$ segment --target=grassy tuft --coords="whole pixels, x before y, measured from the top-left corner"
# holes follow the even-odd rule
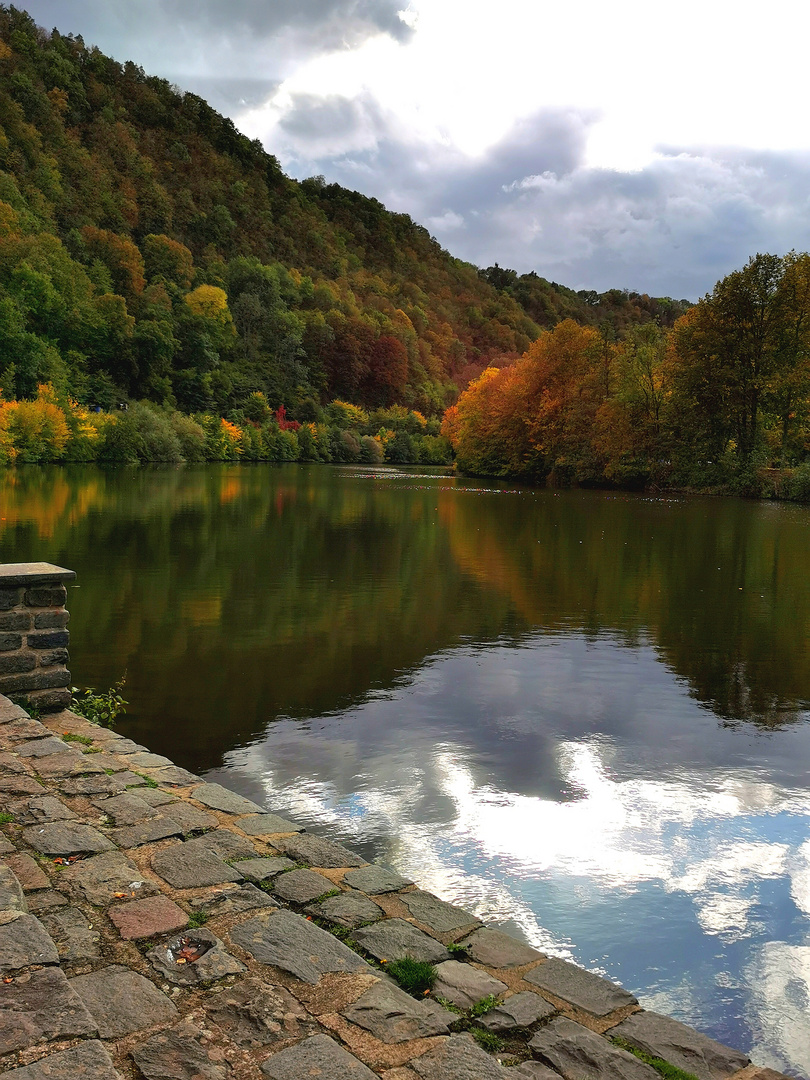
[[[415,960],[409,956],[385,964],[385,969],[398,983],[407,992],[415,996],[424,994],[431,990],[437,978],[436,968],[428,962]]]
[[[201,911],[195,911],[189,915],[188,923],[188,927],[192,929],[201,927],[208,921],[209,917],[208,913]]]
[[[501,1003],[500,999],[496,996],[492,995],[487,995],[472,1005],[470,1012],[470,1017],[478,1017],[486,1013]]]
[[[614,1036],[611,1040],[617,1047],[631,1054],[654,1069],[666,1080],[697,1080],[694,1074],[685,1071],[671,1064],[660,1058],[650,1055],[618,1036]]]
[[[14,815],[12,813],[4,812],[0,812],[0,824],[4,824],[13,823],[15,819]]]
[[[93,745],[93,740],[89,737],[74,733],[68,732],[64,732],[61,736],[62,740],[67,743],[77,742],[89,747]]]
[[[497,1052],[503,1049],[504,1045],[503,1040],[493,1033],[482,1028],[472,1028],[470,1032],[478,1044],[484,1049],[490,1052]]]

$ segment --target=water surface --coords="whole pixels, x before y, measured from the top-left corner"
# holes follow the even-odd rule
[[[517,930],[533,943],[616,978],[650,1007],[678,1016],[778,1069],[810,1075],[810,736],[807,722],[810,679],[810,510],[794,506],[705,499],[654,499],[622,494],[536,491],[405,471],[296,466],[209,466],[173,470],[21,469],[0,475],[0,560],[49,559],[79,574],[69,597],[74,682],[107,687],[126,671],[130,714],[121,729],[158,751],[415,876],[424,886]]]

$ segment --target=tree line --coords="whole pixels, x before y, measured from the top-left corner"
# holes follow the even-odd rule
[[[619,341],[604,327],[583,326],[567,319],[541,335],[515,364],[487,369],[446,413],[443,430],[453,444],[460,469],[475,474],[526,478],[534,481],[627,487],[681,487],[807,498],[810,491],[810,254],[792,252],[783,257],[760,253],[716,284],[714,290],[667,328],[654,321],[630,327]]]

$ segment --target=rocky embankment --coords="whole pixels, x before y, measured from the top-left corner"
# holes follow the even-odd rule
[[[264,1080],[374,1080],[599,1080],[603,1077],[660,1080],[649,1059],[661,1059],[703,1080],[778,1080],[778,1074],[664,1016],[642,1010],[631,993],[563,960],[547,957],[400,876],[217,785],[210,784],[132,741],[65,711],[37,720],[0,696],[0,1072],[16,1080]],[[385,972],[389,964],[405,956],[436,966],[433,991],[418,998],[407,993]]]

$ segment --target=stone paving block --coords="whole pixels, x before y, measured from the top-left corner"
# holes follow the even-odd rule
[[[616,1009],[631,1004],[637,1004],[637,999],[618,985],[559,958],[552,957],[524,976],[526,981],[595,1016],[605,1016]]]
[[[217,783],[204,783],[192,792],[192,798],[211,808],[234,815],[245,814],[262,813],[264,808],[256,803]]]
[[[274,877],[282,871],[292,868],[295,864],[290,860],[282,857],[266,857],[241,860],[235,864],[246,879],[255,882],[264,881]]]
[[[253,836],[261,836],[303,832],[305,828],[278,815],[271,813],[257,813],[236,819],[235,824],[247,834]]]
[[[75,962],[101,959],[100,934],[92,928],[82,912],[77,907],[68,906],[54,910],[49,914],[43,914],[42,921],[55,943],[61,962]]]
[[[70,985],[80,997],[98,1025],[99,1033],[103,1039],[115,1039],[160,1024],[167,1024],[173,1021],[177,1014],[177,1009],[170,999],[144,977],[121,966],[112,966],[95,972],[70,979]]]
[[[304,834],[280,839],[272,845],[297,862],[305,862],[315,867],[328,868],[357,867],[365,865],[365,861],[342,845],[310,834]]]
[[[484,998],[490,996],[499,997],[507,991],[507,985],[484,972],[467,964],[452,960],[437,965],[437,976],[432,993],[437,998],[444,998],[461,1008],[467,1010]]]
[[[0,777],[0,793],[7,795],[15,795],[19,796],[46,793],[46,788],[30,775],[5,775]]]
[[[331,934],[300,916],[288,911],[281,910],[277,912],[263,912],[233,929],[230,934],[231,940],[260,962],[275,966],[294,975],[301,980],[315,985],[324,973],[335,972],[373,971],[365,961]]]
[[[175,804],[181,803],[177,796],[157,788],[142,787],[137,790],[137,796],[147,802],[150,806],[155,807],[165,806],[170,803]],[[188,805],[184,803],[180,805]]]
[[[60,789],[65,795],[115,795],[124,791],[126,786],[121,773],[111,777],[106,774],[73,778],[61,782]]]
[[[542,1063],[556,1070],[568,1080],[614,1080],[618,1076],[624,1080],[660,1080],[658,1073],[633,1055],[614,1046],[609,1040],[566,1018],[557,1018],[538,1031],[530,1041],[529,1047]]]
[[[153,870],[171,886],[178,889],[197,888],[229,882],[242,882],[242,875],[213,853],[195,848],[188,851],[189,842],[174,845],[154,854],[151,860]]]
[[[68,856],[73,854],[96,853],[113,850],[114,844],[100,832],[91,826],[83,823],[57,823],[33,826],[23,830],[23,838],[26,843],[40,853],[51,856]]]
[[[478,1018],[478,1022],[488,1030],[495,1032],[504,1032],[528,1027],[540,1020],[548,1019],[556,1013],[555,1008],[538,994],[526,991],[513,995],[497,1006]]]
[[[10,866],[0,865],[0,911],[13,910],[25,913],[29,911],[24,895],[22,885]]]
[[[353,929],[378,920],[382,918],[384,914],[380,907],[362,893],[354,892],[343,892],[308,908],[307,913],[312,914],[333,924]]]
[[[101,813],[107,816],[112,824],[116,826],[127,826],[139,823],[146,819],[158,816],[158,812],[138,794],[126,791],[121,794],[108,798],[102,798],[96,797],[91,800]]]
[[[26,897],[27,905],[29,913],[39,917],[56,909],[67,905],[68,901],[61,893],[53,889],[46,889],[30,894]]]
[[[123,756],[127,756],[147,750],[141,745],[108,729],[97,729],[94,738],[95,743],[102,746],[108,752]]]
[[[213,917],[236,914],[244,911],[266,907],[278,908],[278,903],[265,892],[251,884],[246,884],[242,886],[234,885],[214,891],[209,895],[193,898],[190,905],[196,910],[201,910]]]
[[[0,730],[0,743],[7,747],[12,747],[17,751],[22,743],[33,740],[40,741],[45,737],[50,737],[47,729],[39,722],[25,715],[11,720],[2,726]],[[64,750],[66,745],[59,740],[59,750]]]
[[[457,1019],[455,1014],[436,1006],[435,1002],[418,1001],[397,986],[384,979],[370,987],[357,1001],[341,1012],[345,1018],[368,1031],[382,1042],[389,1044],[449,1033],[449,1025]]]
[[[36,771],[42,778],[57,779],[74,777],[84,775],[105,775],[103,767],[95,762],[93,756],[75,752],[69,751],[62,754],[54,754],[36,760]]]
[[[358,944],[378,960],[394,960],[406,957],[435,964],[449,960],[449,954],[445,947],[408,922],[398,919],[386,919],[371,926],[356,930],[353,935]]]
[[[158,1033],[132,1050],[132,1056],[142,1075],[148,1080],[224,1080],[232,1074],[230,1065],[202,1042],[199,1031],[187,1020],[173,1028]]]
[[[706,1037],[692,1028],[669,1017],[652,1012],[643,1011],[632,1015],[606,1033],[609,1037],[618,1036],[651,1056],[658,1057],[702,1080],[723,1080],[749,1064],[748,1057]]]
[[[111,908],[108,914],[124,939],[133,940],[173,932],[187,926],[188,918],[187,913],[167,897],[162,895],[155,896],[119,904]]]
[[[84,899],[95,906],[103,907],[117,899],[130,898],[141,898],[155,894],[159,891],[157,885],[143,875],[134,863],[121,852],[113,851],[87,859],[66,868],[59,875],[58,882],[59,888],[80,899]]]
[[[400,899],[415,919],[436,933],[448,933],[472,925],[481,925],[480,920],[470,912],[439,899],[431,893],[419,889],[412,892],[403,894]]]
[[[233,860],[254,857],[258,854],[254,844],[249,840],[234,833],[227,829],[217,829],[202,836],[191,839],[185,842],[185,849],[190,852],[209,852],[223,859]]]
[[[45,968],[16,978],[10,983],[0,983],[0,1056],[50,1039],[97,1035],[97,1025],[69,984],[60,968]]]
[[[77,815],[72,811],[60,800],[50,795],[35,796],[16,805],[13,810],[17,823],[24,826],[29,825],[76,819]]]
[[[157,768],[144,769],[144,772],[158,784],[163,785],[182,787],[187,787],[201,782],[201,778],[175,765],[170,765]]]
[[[180,836],[182,832],[180,825],[171,817],[162,814],[158,815],[138,824],[112,830],[109,836],[115,845],[122,848],[131,848],[141,846],[172,837]]]
[[[424,1080],[507,1080],[511,1075],[511,1070],[504,1068],[477,1045],[471,1036],[464,1034],[456,1034],[447,1039],[443,1044],[428,1053],[414,1059],[408,1064]]]
[[[273,1080],[302,1080],[306,1077],[317,1077],[321,1080],[377,1080],[376,1076],[366,1066],[327,1035],[319,1034],[311,1037],[270,1057],[262,1066],[262,1072]]]
[[[18,755],[23,758],[30,757],[37,758],[66,752],[70,748],[62,740],[54,736],[47,735],[46,737],[29,740],[21,744],[17,750]]]
[[[4,855],[12,853],[17,850],[14,845],[5,835],[1,830],[0,832],[0,855]]]
[[[206,1007],[210,1020],[228,1034],[233,1041],[242,1046],[265,1046],[281,1040],[302,1039],[319,1031],[318,1024],[286,989],[268,984],[252,978],[246,978],[224,989],[209,1000]]]
[[[115,774],[114,780],[122,783],[126,789],[130,789],[135,788],[139,789],[148,785],[148,777],[138,772],[134,772],[128,769],[123,772]]]
[[[520,1078],[520,1080],[560,1080],[560,1074],[537,1061],[528,1061],[510,1070],[509,1076],[511,1080],[514,1078]]]
[[[397,891],[412,884],[412,881],[383,866],[371,863],[361,868],[348,871],[344,878],[344,882],[351,887],[369,895],[374,895]]]
[[[7,974],[34,965],[58,964],[59,959],[56,947],[40,921],[32,915],[13,911],[5,911],[0,916],[0,973]]]
[[[92,1040],[80,1044],[70,1049],[51,1054],[30,1065],[14,1070],[7,1074],[10,1080],[122,1080],[121,1074],[114,1068],[112,1060],[101,1042]]]
[[[13,872],[26,893],[48,888],[51,883],[49,878],[35,859],[26,852],[16,852],[9,855],[5,860],[7,865]]]
[[[8,752],[0,752],[0,772],[9,775],[31,775],[33,770],[31,764],[18,758],[14,753]]]
[[[195,984],[212,982],[230,975],[240,974],[246,970],[245,966],[228,952],[222,942],[207,929],[189,930],[166,943],[149,950],[147,957],[161,976],[178,985],[190,986]],[[206,950],[196,959],[192,958],[202,950]]]
[[[92,757],[94,763],[102,768],[105,772],[110,771],[114,773],[118,772],[122,772],[127,769],[126,760],[118,757],[105,751],[99,751],[93,750]]]
[[[163,766],[171,766],[175,764],[168,758],[164,756],[151,753],[147,751],[135,751],[127,756],[127,767],[134,770],[138,770],[142,768],[155,768]],[[115,753],[119,752],[113,747],[110,749]]]
[[[335,888],[334,883],[320,874],[306,869],[300,869],[291,871],[276,878],[273,882],[273,890],[275,894],[290,902],[304,904],[316,899]]]
[[[215,828],[219,823],[215,817],[186,802],[177,800],[170,806],[163,806],[160,811],[171,817],[178,825],[183,835],[202,830]]]
[[[505,969],[522,966],[544,959],[545,955],[519,940],[501,931],[485,927],[482,927],[458,942],[466,948],[471,959],[486,966]]]

